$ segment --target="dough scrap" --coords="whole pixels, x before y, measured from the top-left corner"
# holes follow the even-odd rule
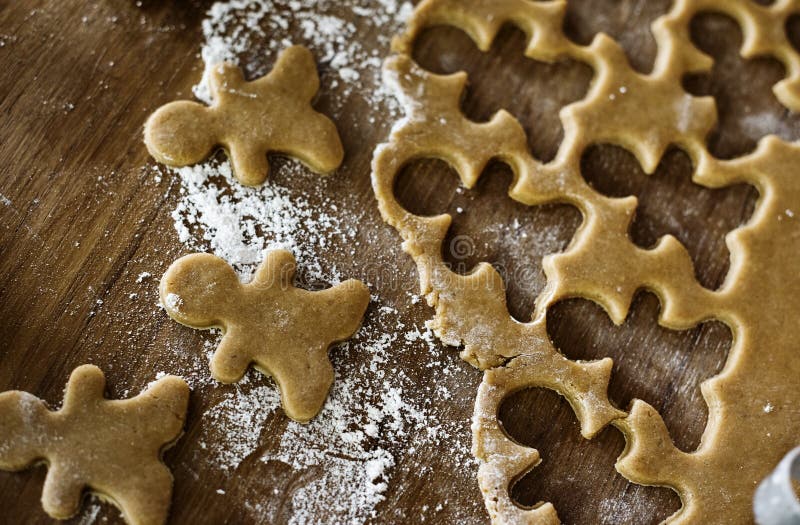
[[[62,408],[51,412],[43,401],[26,392],[12,391],[0,393],[0,469],[14,471],[24,469],[39,461],[48,465],[42,496],[43,509],[53,518],[66,519],[78,512],[85,488],[109,500],[120,509],[126,521],[133,525],[158,525],[166,522],[171,501],[173,477],[160,458],[162,451],[170,446],[181,436],[189,399],[189,387],[180,377],[166,376],[156,381],[140,394],[130,399],[112,400],[104,398],[105,380],[102,370],[92,365],[83,365],[73,371],[67,384]]]
[[[267,75],[250,82],[245,81],[242,70],[234,65],[224,62],[209,69],[213,104],[209,107],[196,102],[184,101],[171,102],[161,107],[148,118],[144,130],[144,140],[150,154],[159,162],[176,167],[194,164],[209,156],[215,147],[221,145],[228,152],[235,176],[242,184],[255,186],[265,182],[269,169],[267,152],[279,152],[295,157],[314,171],[324,174],[333,171],[341,164],[344,152],[336,127],[329,118],[313,109],[311,102],[319,88],[319,80],[313,56],[307,48],[297,45],[285,49],[279,56],[273,70]]]
[[[170,317],[187,326],[203,329],[218,327],[224,331],[224,335],[211,360],[211,375],[222,383],[239,382],[252,362],[258,370],[274,377],[280,390],[283,408],[289,417],[300,422],[308,422],[321,410],[334,379],[334,371],[328,356],[329,346],[352,336],[359,328],[370,298],[368,288],[362,282],[352,279],[322,291],[309,291],[294,287],[295,259],[287,250],[273,250],[268,253],[249,284],[242,284],[233,269],[222,259],[210,254],[191,254],[176,260],[162,277],[159,290],[162,303]]]
[[[508,492],[511,485],[540,461],[538,451],[512,443],[497,421],[498,406],[509,393],[527,387],[548,387],[565,396],[577,414],[583,436],[590,438],[609,423],[619,427],[629,444],[615,466],[626,478],[637,483],[672,487],[680,495],[683,507],[666,521],[673,523],[751,523],[754,487],[800,439],[800,418],[792,416],[800,404],[800,361],[795,344],[800,335],[800,284],[796,263],[800,246],[800,180],[793,171],[800,162],[800,145],[765,136],[751,155],[730,161],[715,159],[704,143],[717,118],[714,99],[689,95],[680,85],[684,74],[710,70],[713,61],[694,47],[688,36],[689,21],[700,11],[718,11],[736,18],[745,33],[742,55],[772,54],[786,65],[789,77],[774,87],[779,100],[791,109],[800,109],[799,56],[789,45],[784,29],[788,15],[800,11],[800,0],[780,0],[766,7],[749,0],[680,0],[651,26],[659,48],[653,71],[646,75],[634,71],[619,44],[601,32],[587,47],[575,44],[562,33],[565,1],[537,2],[526,0],[425,0],[416,7],[405,32],[393,40],[393,55],[385,61],[384,74],[404,106],[407,117],[393,129],[388,142],[377,147],[373,160],[372,182],[382,216],[403,238],[403,248],[416,261],[422,293],[434,308],[433,331],[446,344],[463,347],[461,357],[485,372],[473,415],[473,452],[481,461],[478,479],[489,514],[495,523],[558,523],[556,509],[548,503],[530,510],[514,504]],[[626,413],[613,405],[607,395],[611,361],[581,362],[567,360],[546,336],[546,313],[549,306],[569,297],[584,297],[600,304],[616,325],[625,321],[634,294],[641,288],[654,292],[663,305],[658,323],[680,331],[714,318],[730,327],[734,341],[723,371],[700,386],[710,412],[700,447],[690,454],[676,449],[657,410],[637,399]],[[529,323],[516,323],[507,311],[503,280],[492,266],[483,262],[468,275],[454,274],[442,260],[442,244],[452,220],[448,214],[425,218],[405,211],[393,194],[394,178],[409,161],[431,156],[450,163],[466,188],[473,187],[490,159],[508,162],[515,175],[509,197],[526,204],[569,203],[581,210],[583,221],[565,252],[544,256],[543,267],[548,280]],[[580,174],[580,157],[588,145],[611,142],[633,152],[646,172],[653,173],[668,145],[676,144],[692,158],[695,183],[714,188],[745,182],[756,187],[761,196],[750,222],[725,236],[732,257],[728,276],[719,291],[706,290],[696,279],[692,261],[684,246],[674,236],[663,236],[653,249],[642,249],[630,241],[628,231],[637,203],[636,197],[610,198],[593,191]],[[564,107],[560,113],[565,135],[556,158],[545,165],[530,154],[524,129],[512,115],[501,109],[486,123],[470,122],[459,110],[467,74],[437,75],[423,70],[411,59],[414,40],[423,28],[445,24],[463,30],[486,52],[502,25],[511,22],[527,33],[526,57],[549,62],[566,57],[591,65],[596,75],[584,99]]]

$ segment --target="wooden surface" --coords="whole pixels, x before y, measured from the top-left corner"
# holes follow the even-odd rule
[[[188,251],[177,239],[170,214],[179,195],[168,177],[157,183],[144,167],[152,164],[141,141],[141,127],[147,114],[166,101],[186,97],[201,73],[199,25],[208,2],[81,2],[0,0],[0,195],[0,390],[23,389],[58,405],[69,371],[86,362],[98,364],[107,374],[111,395],[120,396],[141,390],[158,371],[181,372],[181,359],[170,348],[199,354],[208,335],[176,325],[155,307],[157,280],[171,261]],[[551,337],[569,358],[591,359],[610,355],[616,362],[609,395],[622,408],[635,396],[660,409],[678,446],[689,451],[698,445],[707,413],[697,385],[721,369],[731,338],[725,326],[713,322],[679,334],[657,326],[658,301],[652,295],[639,295],[626,324],[615,328],[600,308],[579,298],[556,305],[547,315]],[[512,437],[543,452],[544,463],[519,481],[513,492],[520,503],[553,502],[566,523],[657,523],[676,510],[680,501],[670,489],[630,485],[612,469],[624,445],[622,435],[610,427],[590,442],[582,439],[569,405],[552,392],[529,389],[507,399],[499,416]],[[524,321],[545,281],[539,266],[542,255],[565,248],[581,217],[576,210],[563,206],[525,208],[504,196],[511,176],[506,166],[491,166],[474,191],[457,191],[456,177],[437,161],[421,161],[407,168],[397,182],[397,196],[411,211],[428,214],[448,211],[456,216],[451,236],[468,236],[475,250],[463,258],[444,250],[457,271],[467,271],[482,259],[496,264],[507,277],[511,314]],[[650,247],[661,234],[672,233],[685,243],[696,264],[698,279],[708,287],[720,286],[729,265],[723,235],[746,220],[754,207],[755,192],[746,186],[709,191],[690,183],[691,165],[684,153],[670,150],[655,175],[645,176],[629,152],[600,144],[584,154],[584,175],[599,191],[611,195],[637,195],[641,204],[630,233],[635,242]],[[501,107],[521,118],[537,158],[553,158],[562,134],[558,116],[559,107],[581,97],[591,79],[591,69],[578,63],[540,64],[522,57],[524,38],[515,28],[505,28],[490,52],[482,55],[465,35],[449,28],[428,30],[418,42],[416,59],[434,72],[469,71],[471,84],[462,106],[469,117],[483,121]],[[261,521],[249,510],[255,501],[276,507],[272,520],[284,524],[294,511],[284,501],[317,474],[247,459],[231,474],[205,461],[198,437],[204,412],[232,387],[216,386],[193,391],[186,434],[165,456],[176,477],[171,523],[253,523]],[[800,135],[800,120],[779,106],[769,87],[782,77],[782,66],[768,58],[742,62],[737,53],[742,35],[734,22],[716,15],[702,15],[692,24],[695,42],[719,61],[712,74],[686,79],[687,90],[715,96],[722,117],[709,145],[716,155],[729,158],[751,150],[759,137],[772,131],[790,139]],[[386,137],[393,118],[381,114],[374,125],[362,126],[364,107],[348,101],[337,122],[348,155],[343,166],[325,186],[329,197],[363,210],[355,254],[321,253],[323,264],[337,264],[344,275],[358,277],[363,267],[387,266],[396,277],[389,283],[371,283],[385,302],[399,308],[403,322],[417,325],[432,315],[428,307],[409,303],[409,293],[418,290],[415,270],[394,232],[380,221],[368,179],[372,148]],[[447,459],[457,444],[445,443],[411,451],[402,443],[393,445],[396,462],[386,495],[372,523],[478,523],[486,521],[472,466],[454,469]],[[649,71],[656,50],[647,25],[668,7],[669,1],[570,0],[567,34],[584,44],[599,30],[619,39],[638,69]],[[469,447],[468,421],[480,373],[446,352],[450,375],[437,374],[424,351],[398,353],[396,363],[420,388],[410,395],[425,398],[427,385],[440,383],[453,397],[431,408],[438,417],[464,429],[452,440]],[[38,502],[45,471],[41,467],[18,473],[0,473],[0,523],[49,523]],[[266,450],[279,438],[287,422],[280,411],[268,419],[258,446]],[[301,193],[315,179],[282,177],[278,169],[270,181]],[[324,85],[316,107],[325,112],[338,93]],[[98,520],[120,522],[118,512],[103,504]],[[149,282],[135,283],[142,271],[155,275]],[[376,35],[364,34],[366,46]]]

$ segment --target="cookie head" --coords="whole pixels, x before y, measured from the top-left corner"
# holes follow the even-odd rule
[[[183,324],[197,328],[224,327],[224,319],[228,318],[228,313],[236,304],[242,286],[234,270],[222,259],[210,254],[192,254],[183,257],[174,262],[161,279],[159,290],[161,302],[170,317]]]
[[[40,441],[45,416],[48,411],[43,402],[34,396],[23,392],[12,391],[0,394],[0,468],[7,470],[21,470],[42,457],[44,451],[40,449],[42,445]]]
[[[172,166],[183,166],[197,163],[209,156],[216,145],[216,133],[214,129],[214,118],[209,108],[195,102],[183,101],[177,101],[163,106],[149,117],[145,125],[144,140],[150,154],[159,162]]]

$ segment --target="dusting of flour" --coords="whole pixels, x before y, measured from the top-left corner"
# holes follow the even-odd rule
[[[309,277],[332,283],[340,281],[335,269],[322,269],[315,255],[316,251],[328,249],[334,241],[345,242],[354,238],[357,230],[332,213],[338,208],[323,192],[322,187],[312,187],[318,204],[312,206],[304,195],[293,195],[285,188],[268,182],[257,188],[243,186],[234,180],[230,163],[213,159],[202,164],[171,170],[181,183],[179,202],[172,215],[179,240],[190,248],[201,250],[209,249],[233,265],[245,280],[264,258],[268,249],[284,248],[293,252],[300,266]],[[304,171],[297,163],[288,163],[286,167]]]
[[[287,248],[298,258],[299,286],[331,285],[350,277],[363,278],[375,293],[363,325],[353,339],[337,347],[331,354],[337,378],[322,412],[306,426],[288,420],[280,411],[280,398],[274,382],[251,370],[241,383],[220,389],[224,393],[202,412],[198,440],[204,458],[231,480],[244,462],[279,465],[298,474],[288,495],[255,490],[245,495],[244,511],[256,522],[270,523],[285,519],[283,497],[289,498],[290,523],[364,523],[377,516],[377,506],[390,495],[394,471],[418,450],[445,450],[437,460],[450,472],[464,472],[464,479],[474,480],[476,465],[469,451],[469,422],[446,417],[452,393],[436,381],[421,387],[412,370],[398,366],[394,355],[425,351],[419,362],[428,366],[427,373],[443,380],[458,372],[459,363],[436,343],[425,326],[407,326],[403,313],[383,301],[368,277],[352,274],[362,261],[340,270],[331,260],[352,260],[363,227],[363,211],[346,197],[328,198],[327,186],[337,175],[322,179],[294,161],[273,160],[269,181],[258,189],[238,185],[223,155],[195,166],[156,172],[156,176],[177,181],[179,194],[171,216],[179,239],[187,249],[211,252],[231,263],[245,282],[270,248]],[[346,4],[325,0],[233,0],[212,5],[202,26],[205,41],[201,54],[207,68],[223,59],[241,64],[250,79],[268,72],[278,52],[290,44],[305,44],[314,52],[321,71],[322,92],[336,92],[328,102],[328,112],[342,125],[342,109],[354,100],[372,114],[396,112],[396,102],[380,88],[380,59],[387,53],[390,36],[398,31],[412,6],[393,0],[365,0]],[[207,360],[220,338],[218,332],[187,370],[180,371],[194,388],[217,388],[207,376]],[[368,49],[349,20],[361,18],[361,31],[376,31],[377,47]],[[198,99],[209,100],[206,76],[193,90]],[[413,520],[434,520],[446,501],[425,515],[398,517]],[[279,440],[263,438],[276,430],[281,433]],[[238,488],[232,485],[216,492],[221,495]]]
[[[242,66],[250,78],[266,74],[279,51],[293,44],[301,44],[311,48],[322,74],[322,85],[330,89],[340,88],[341,100],[354,95],[366,98],[373,104],[386,98],[386,92],[379,81],[382,57],[386,55],[391,35],[396,34],[413,10],[411,3],[394,0],[359,0],[352,2],[342,2],[331,0],[232,0],[213,4],[202,24],[205,41],[201,54],[206,67],[203,79],[193,90],[197,97],[207,102],[211,101],[208,80],[210,67],[223,61],[232,62]],[[373,31],[377,46],[368,48],[360,34]],[[352,20],[359,20],[359,34]]]
[[[288,523],[322,523],[319,516],[325,516],[332,523],[363,523],[375,515],[375,506],[385,499],[384,493],[391,483],[396,454],[432,445],[452,450],[452,468],[469,470],[473,463],[466,446],[469,439],[464,426],[441,424],[430,404],[409,401],[405,390],[413,385],[410,379],[392,365],[392,355],[408,346],[405,338],[427,340],[431,351],[436,352],[432,334],[427,330],[408,329],[398,322],[398,312],[388,306],[371,310],[364,327],[353,340],[336,349],[333,355],[336,377],[330,396],[321,413],[309,423],[304,425],[288,420],[276,448],[260,449],[260,442],[268,422],[281,404],[277,390],[271,380],[266,384],[252,371],[231,393],[204,414],[200,445],[221,470],[233,473],[241,463],[256,454],[262,463],[282,462],[297,472],[312,470],[320,473],[291,493],[292,516]],[[262,494],[248,500],[248,510],[252,518],[265,522],[276,522],[275,510]],[[375,332],[375,326],[392,322],[400,329],[394,333]],[[370,357],[366,361],[353,359],[365,353]],[[442,373],[450,373],[445,366]]]

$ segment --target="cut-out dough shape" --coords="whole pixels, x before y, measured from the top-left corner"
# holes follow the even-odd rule
[[[334,371],[328,356],[329,346],[352,336],[359,327],[369,301],[369,291],[363,283],[352,279],[322,291],[309,291],[294,287],[295,259],[289,251],[273,250],[268,253],[249,284],[242,284],[234,271],[224,260],[209,254],[194,254],[185,256],[174,262],[162,278],[160,285],[161,301],[170,317],[187,326],[203,329],[218,327],[224,331],[224,336],[210,363],[212,376],[222,383],[238,382],[251,364],[264,373],[273,376],[281,392],[282,404],[287,415],[296,421],[307,422],[321,410],[334,378]]]
[[[120,509],[127,522],[133,525],[159,525],[166,522],[171,501],[173,479],[169,469],[161,462],[161,453],[181,436],[189,399],[189,387],[180,377],[166,376],[151,384],[144,392],[130,399],[112,400],[104,398],[105,380],[102,370],[92,365],[83,365],[73,371],[67,384],[62,408],[51,412],[42,400],[25,392],[11,391],[0,394],[0,469],[17,471],[26,468],[37,462],[45,462],[47,470],[42,496],[43,509],[53,518],[66,519],[78,512],[84,488],[110,501]]]
[[[425,0],[417,6],[404,33],[396,37],[383,71],[402,103],[407,114],[373,156],[372,180],[382,217],[403,236],[403,248],[417,262],[421,291],[434,308],[433,331],[444,343],[464,348],[460,356],[485,372],[473,415],[473,452],[481,461],[478,479],[490,517],[497,524],[558,523],[555,507],[546,503],[532,510],[515,505],[508,492],[512,483],[539,462],[538,452],[509,441],[496,418],[499,405],[509,393],[529,386],[557,390],[569,400],[588,439],[609,423],[622,430],[629,444],[615,466],[629,481],[671,487],[679,493],[684,506],[666,521],[673,523],[751,523],[751,501],[756,485],[800,438],[800,382],[799,326],[800,284],[796,263],[800,249],[800,178],[796,177],[800,146],[766,136],[752,155],[731,161],[715,159],[704,143],[717,118],[713,98],[689,96],[680,83],[686,73],[708,70],[712,61],[693,47],[687,35],[691,18],[700,11],[720,11],[736,18],[745,32],[744,56],[770,52],[786,64],[790,77],[774,89],[787,107],[800,107],[797,75],[800,58],[786,40],[784,26],[789,13],[800,11],[800,0],[779,0],[766,7],[749,0],[675,0],[671,11],[652,24],[659,51],[652,74],[634,72],[619,45],[605,34],[598,34],[589,46],[576,45],[563,34],[564,1],[536,2],[529,0]],[[567,360],[549,341],[545,325],[548,306],[568,297],[583,297],[598,302],[617,325],[625,321],[633,295],[642,287],[655,293],[663,304],[659,323],[671,329],[687,329],[709,319],[719,319],[730,327],[735,341],[723,371],[700,386],[710,412],[700,447],[689,454],[676,448],[657,410],[637,399],[626,414],[607,399],[610,359],[588,363]],[[405,210],[394,197],[394,179],[406,163],[424,156],[443,159],[457,171],[465,187],[472,187],[489,161],[498,158],[509,164],[515,175],[509,197],[529,205],[566,201],[579,209],[585,219],[565,252],[544,256],[543,267],[548,280],[530,323],[515,323],[507,310],[502,278],[489,264],[481,264],[469,275],[454,274],[442,260],[442,244],[451,222],[451,216],[420,217]],[[675,144],[689,153],[695,167],[694,182],[713,188],[746,182],[757,188],[761,197],[750,222],[725,236],[731,255],[730,271],[720,290],[712,291],[699,285],[687,250],[672,236],[663,236],[652,250],[636,247],[627,234],[638,201],[633,197],[611,199],[593,191],[580,174],[580,158],[588,145],[614,143],[634,153],[647,173],[654,171],[668,145]],[[561,109],[564,139],[555,160],[544,165],[530,154],[524,129],[510,113],[500,110],[486,124],[469,121],[459,110],[466,74],[436,75],[422,70],[411,58],[415,37],[426,27],[443,24],[461,28],[485,51],[505,22],[515,24],[528,34],[526,56],[547,62],[566,57],[589,64],[596,73],[586,98]]]
[[[304,46],[292,46],[283,51],[270,74],[250,82],[245,81],[242,70],[226,62],[210,67],[210,84],[214,105],[208,106],[195,102],[179,101],[166,104],[151,115],[145,124],[144,139],[149,152],[157,161],[172,166],[182,166],[194,164],[209,156],[215,147],[222,146],[228,152],[235,175],[242,184],[259,185],[266,179],[269,171],[268,152],[280,152],[296,158],[316,172],[329,173],[342,164],[343,148],[336,128],[332,121],[312,108],[311,103],[320,85],[312,53]]]

